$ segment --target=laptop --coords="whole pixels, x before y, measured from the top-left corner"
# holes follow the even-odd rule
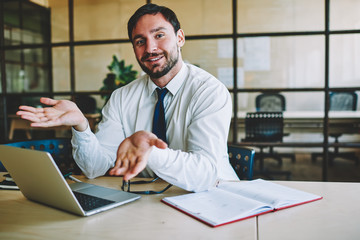
[[[89,216],[136,200],[141,197],[136,194],[114,189],[99,186],[82,182],[77,182],[72,184],[68,184],[55,163],[51,155],[47,152],[27,149],[3,145],[0,145],[0,160],[12,177],[25,197],[33,201],[78,215],[83,216]]]

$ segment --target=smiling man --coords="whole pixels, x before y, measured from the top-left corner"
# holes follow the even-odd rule
[[[211,188],[219,179],[230,180],[238,179],[229,162],[227,152],[227,140],[232,110],[230,94],[225,86],[213,76],[199,68],[183,62],[181,49],[185,43],[185,35],[174,12],[166,7],[150,4],[146,4],[137,10],[128,22],[128,33],[137,60],[146,75],[115,91],[102,111],[103,117],[95,134],[91,132],[85,117],[73,102],[46,98],[42,98],[41,102],[51,106],[41,109],[20,105],[18,115],[31,121],[33,127],[47,127],[63,125],[73,126],[73,142],[74,158],[87,177],[92,178],[106,174],[121,176],[128,180],[136,176],[151,177],[156,175],[170,183],[190,191],[202,191]]]
[[[151,15],[147,14],[138,19],[136,26],[132,26],[132,22],[129,23],[129,29],[133,29],[129,37],[133,44],[134,50],[137,60],[141,67],[159,87],[163,87],[180,71],[182,64],[182,60],[180,52],[180,48],[184,45],[185,41],[184,34],[182,29],[175,30],[173,26],[168,22],[162,14]]]

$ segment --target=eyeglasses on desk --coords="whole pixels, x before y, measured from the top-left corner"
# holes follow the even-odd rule
[[[159,191],[148,190],[146,191],[131,191],[130,186],[132,185],[147,184],[152,183],[161,178],[157,177],[153,179],[148,181],[144,180],[136,181],[125,181],[124,179],[121,188],[124,192],[125,191],[138,194],[151,195],[156,194],[160,194],[164,192],[169,189],[172,185],[173,184],[170,184],[163,189]]]

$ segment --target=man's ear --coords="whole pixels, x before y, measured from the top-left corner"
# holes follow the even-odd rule
[[[179,29],[176,34],[177,36],[177,44],[180,49],[185,43],[185,38],[184,31],[181,29]]]

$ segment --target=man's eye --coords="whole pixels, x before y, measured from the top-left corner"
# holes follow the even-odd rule
[[[157,40],[159,38],[161,38],[165,35],[162,33],[158,34],[156,36]]]
[[[134,43],[138,46],[139,46],[143,45],[145,41],[143,40],[138,40]]]

